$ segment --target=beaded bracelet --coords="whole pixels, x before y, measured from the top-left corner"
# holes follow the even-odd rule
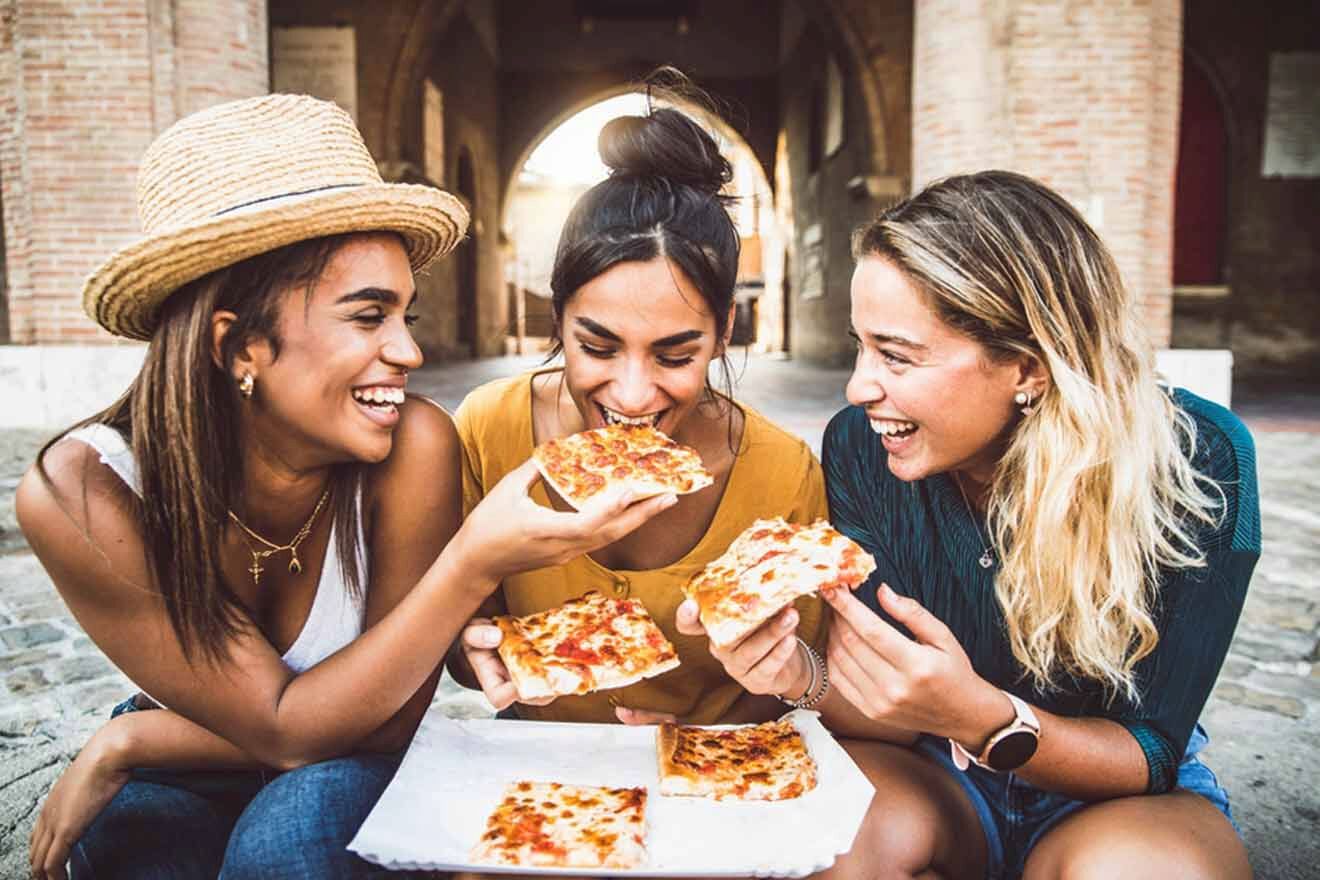
[[[811,677],[807,688],[799,698],[791,699],[781,696],[777,697],[784,703],[798,709],[813,709],[822,701],[829,691],[830,687],[827,665],[821,656],[809,645],[799,637],[797,641],[799,647],[804,653],[811,669]]]

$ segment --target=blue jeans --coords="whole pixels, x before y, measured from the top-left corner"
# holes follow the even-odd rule
[[[1086,806],[1085,802],[1034,787],[1012,773],[995,773],[972,764],[964,773],[953,764],[947,739],[923,735],[914,746],[917,750],[952,774],[972,802],[981,824],[987,844],[986,879],[1020,877],[1031,851],[1044,835],[1069,816]],[[1205,797],[1237,827],[1233,819],[1226,791],[1219,784],[1213,772],[1196,756],[1210,741],[1199,723],[1190,737],[1178,774],[1178,789],[1191,791]]]
[[[72,880],[103,880],[107,878],[139,878],[143,880],[274,878],[345,878],[396,877],[345,849],[393,776],[402,755],[362,754],[313,764],[283,773],[271,770],[231,771],[190,771],[134,770],[131,780],[101,812],[70,852]],[[115,708],[114,715],[137,709],[131,700]]]

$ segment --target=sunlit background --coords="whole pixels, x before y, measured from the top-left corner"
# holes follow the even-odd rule
[[[606,178],[608,170],[599,157],[598,137],[606,123],[621,115],[645,115],[648,99],[641,93],[626,93],[602,100],[571,115],[533,148],[520,169],[508,203],[503,232],[511,247],[505,275],[510,282],[511,350],[534,351],[543,348],[550,333],[550,279],[559,232],[575,201],[592,186]],[[782,341],[783,244],[776,221],[769,183],[746,142],[720,120],[693,107],[679,106],[706,126],[733,167],[734,176],[725,193],[736,197],[728,208],[742,239],[736,296],[734,343],[763,351],[776,350]]]

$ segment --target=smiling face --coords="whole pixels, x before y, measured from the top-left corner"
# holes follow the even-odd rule
[[[859,260],[851,286],[851,321],[859,343],[856,363],[847,387],[848,402],[863,407],[888,453],[888,468],[901,480],[912,481],[945,471],[959,471],[980,485],[988,482],[1004,445],[1005,433],[1018,417],[1014,396],[1021,388],[1035,388],[1039,383],[1023,360],[993,361],[983,346],[941,320],[918,289],[890,260],[870,255]]]
[[[704,298],[679,268],[663,256],[646,261],[620,262],[580,287],[564,305],[560,334],[564,344],[566,385],[586,428],[599,428],[611,423],[628,422],[649,424],[674,437],[681,437],[684,421],[702,399],[709,365],[724,349],[725,341],[717,338],[716,321]]]
[[[277,357],[264,342],[249,347],[252,359],[235,362],[234,373],[254,372],[256,380],[250,423],[259,443],[290,462],[381,461],[389,454],[408,371],[421,365],[423,359],[408,327],[415,319],[406,312],[416,296],[408,257],[397,235],[365,234],[351,237],[331,256],[308,297],[302,285],[284,292],[278,321],[279,349]]]

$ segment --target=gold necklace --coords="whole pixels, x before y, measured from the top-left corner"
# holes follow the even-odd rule
[[[983,540],[979,520],[969,501],[959,475],[956,471],[952,473],[953,479],[958,488],[967,510],[972,520],[978,541]],[[978,561],[980,567],[988,569],[994,564],[994,556],[987,538],[983,546],[983,552]]]
[[[291,541],[287,544],[279,545],[261,536],[242,522],[232,510],[228,511],[229,516],[245,533],[244,540],[252,557],[252,562],[248,570],[252,574],[255,586],[259,586],[259,577],[264,570],[260,563],[266,558],[276,553],[290,550],[291,556],[288,571],[295,576],[303,570],[297,554],[298,545],[307,538],[316,519],[327,499],[330,491],[328,486],[323,492],[310,516]],[[247,536],[255,539],[268,549],[257,550]]]

